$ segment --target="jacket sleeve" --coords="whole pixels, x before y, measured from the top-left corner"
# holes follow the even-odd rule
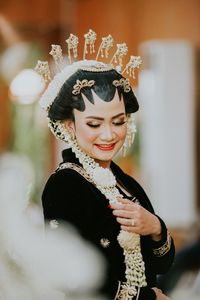
[[[160,222],[161,226],[161,240],[157,241],[154,241],[149,235],[150,244],[149,242],[150,247],[150,251],[151,263],[153,267],[156,274],[162,274],[167,272],[171,266],[174,260],[175,252],[175,248],[173,239],[166,225],[160,216],[156,215],[154,210],[147,196],[144,191],[145,200],[146,204],[144,205],[146,209],[147,209],[152,213],[157,216]]]
[[[161,236],[162,236],[161,240],[157,241],[155,241],[151,239],[152,255],[152,262],[154,266],[155,270],[157,274],[161,274],[166,273],[172,264],[174,259],[175,252],[175,248],[173,239],[170,234],[163,220],[158,216],[157,216],[160,221],[162,230],[162,232]]]

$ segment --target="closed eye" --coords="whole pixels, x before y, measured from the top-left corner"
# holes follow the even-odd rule
[[[126,122],[127,124],[127,120],[126,119],[124,120],[125,119],[121,120],[120,119],[118,120],[112,121],[112,124],[115,126],[121,126],[125,124]],[[87,122],[89,123],[85,123],[90,127],[93,128],[97,128],[101,126],[102,124],[103,123],[91,122]]]
[[[127,121],[125,119],[124,121],[114,122],[112,123],[116,126],[120,126],[126,123]]]
[[[95,124],[87,123],[88,126],[92,128],[96,128],[100,127],[100,124]]]

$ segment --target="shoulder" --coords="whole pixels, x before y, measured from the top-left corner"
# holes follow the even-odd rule
[[[51,175],[47,181],[42,194],[42,203],[44,215],[45,219],[69,219],[65,216],[70,213],[75,215],[83,210],[86,202],[88,203],[94,195],[94,189],[91,183],[89,182],[81,175],[77,171],[70,169],[64,169],[56,172]]]
[[[55,204],[57,205],[61,205],[65,204],[70,201],[73,205],[77,202],[81,203],[83,198],[88,198],[94,193],[94,189],[92,184],[83,176],[78,172],[71,169],[67,168],[62,170],[57,171],[50,176],[45,185],[42,195],[42,200],[43,206],[47,206]]]
[[[52,173],[48,179],[46,184],[48,185],[51,184],[56,184],[54,183],[60,184],[67,181],[68,182],[74,183],[74,181],[77,183],[83,181],[85,181],[84,177],[77,171],[69,168],[66,168],[64,169],[57,170],[53,173]]]
[[[67,168],[55,172],[51,174],[46,183],[44,188],[43,195],[48,192],[61,192],[68,193],[71,191],[76,192],[77,190],[80,191],[79,189],[81,186],[81,189],[85,188],[90,185],[90,182],[79,172],[75,170],[68,168]]]

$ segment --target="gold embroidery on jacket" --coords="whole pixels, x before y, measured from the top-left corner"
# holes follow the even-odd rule
[[[101,238],[100,243],[101,244],[103,248],[105,248],[109,247],[110,243],[109,239],[105,238]]]
[[[84,177],[87,180],[92,183],[93,183],[90,177],[82,167],[74,163],[70,163],[69,162],[65,163],[62,163],[58,168],[56,171],[62,170],[64,169],[68,169],[66,168],[74,170]]]
[[[167,233],[167,240],[161,247],[153,249],[153,254],[158,257],[162,257],[163,256],[168,252],[169,252],[171,245],[171,237],[168,231]]]

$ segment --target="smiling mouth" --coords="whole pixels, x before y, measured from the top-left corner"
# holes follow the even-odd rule
[[[112,143],[114,144],[105,145],[107,144],[102,145],[104,144],[98,145],[100,144],[95,144],[96,147],[101,150],[105,151],[109,151],[114,149],[116,143]]]

